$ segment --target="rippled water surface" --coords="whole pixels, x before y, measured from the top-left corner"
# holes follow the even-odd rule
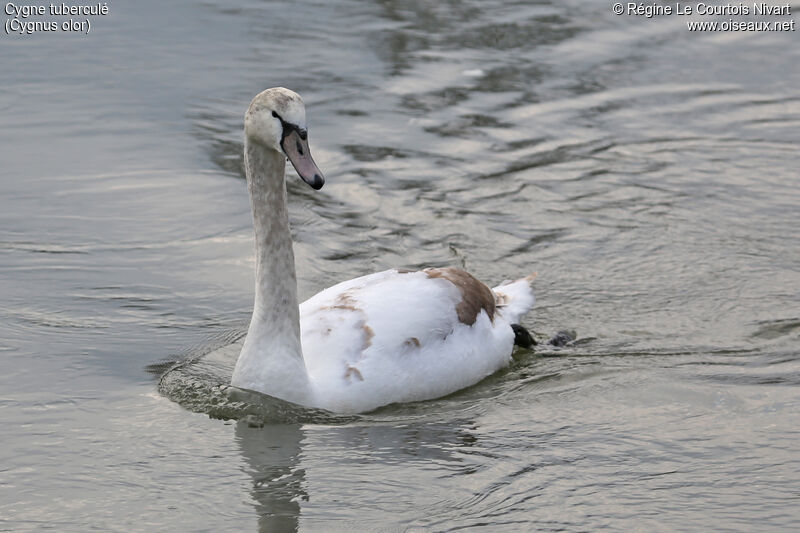
[[[87,35],[45,34],[0,36],[0,428],[0,531],[109,531],[632,530],[791,530],[800,524],[800,195],[798,145],[800,141],[800,50],[796,33],[690,33],[682,17],[615,16],[609,2],[179,2],[115,2]],[[254,93],[276,84],[291,87],[306,98],[312,150],[329,183],[317,193],[290,175],[288,188],[301,298],[339,281],[389,267],[464,266],[489,284],[537,271],[537,307],[523,323],[543,341],[559,330],[575,330],[579,340],[567,347],[519,351],[511,368],[451,397],[343,418],[226,388],[252,302],[252,230],[241,156],[242,115]]]

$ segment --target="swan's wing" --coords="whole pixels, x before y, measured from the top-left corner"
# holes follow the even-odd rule
[[[458,289],[445,280],[428,277],[425,273],[389,270],[340,283],[319,293],[300,305],[301,329],[304,355],[309,367],[317,366],[321,360],[339,354],[358,357],[368,348],[375,346],[381,351],[396,351],[408,341],[412,343],[444,338],[456,327],[457,317],[455,310],[461,299]]]
[[[324,397],[337,399],[328,407],[340,410],[362,410],[387,403],[437,397],[470,385],[508,363],[513,345],[513,333],[507,322],[495,310],[495,296],[486,286],[465,272],[455,269],[430,269],[416,272],[391,270],[347,281],[321,292],[300,305],[301,339],[308,374]]]

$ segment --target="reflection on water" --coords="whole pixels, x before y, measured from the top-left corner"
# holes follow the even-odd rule
[[[223,530],[548,529],[789,529],[797,522],[800,335],[798,311],[800,198],[796,173],[800,123],[798,51],[789,32],[688,33],[680,18],[614,16],[606,2],[285,2],[194,2],[120,4],[88,35],[2,36],[4,84],[0,92],[0,418],[3,428],[0,477],[0,530]],[[317,193],[289,176],[290,210],[301,298],[339,281],[390,267],[463,266],[491,284],[536,270],[538,306],[525,325],[545,339],[560,329],[576,330],[580,342],[523,353],[512,368],[452,397],[347,418],[311,411],[228,387],[228,377],[252,303],[252,228],[241,164],[242,114],[253,94],[276,84],[294,88],[307,102],[310,142],[329,183]]]
[[[297,531],[300,513],[300,501],[308,501],[308,496],[305,492],[305,473],[299,464],[303,431],[301,425],[291,424],[270,425],[254,429],[243,422],[236,424],[236,436],[243,456],[248,463],[253,480],[252,496],[256,504],[256,510],[259,517],[259,531]]]
[[[446,477],[458,476],[474,470],[458,456],[469,456],[475,440],[473,422],[455,420],[444,424],[429,421],[409,425],[397,422],[401,419],[387,419],[380,422],[350,424],[346,426],[317,426],[310,428],[295,424],[265,425],[255,428],[244,421],[235,425],[237,441],[247,464],[246,470],[252,477],[252,496],[259,518],[260,531],[291,531],[297,529],[303,506],[319,499],[332,499],[339,502],[340,507],[324,520],[311,516],[307,525],[315,530],[324,524],[335,530],[349,526],[359,529],[379,527],[383,520],[376,512],[365,512],[349,503],[348,494],[320,493],[319,488],[344,482],[351,478],[362,486],[345,490],[372,494],[372,502],[383,512],[390,512],[407,503],[392,500],[392,490],[408,488],[402,475],[395,477],[387,476],[388,471],[437,466],[447,472]],[[324,446],[329,457],[324,464],[316,464],[314,448]],[[425,494],[407,496],[406,500],[424,501]],[[363,469],[371,470],[372,474],[358,473]]]

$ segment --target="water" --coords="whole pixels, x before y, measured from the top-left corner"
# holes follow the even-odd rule
[[[0,102],[0,426],[0,531],[424,530],[787,530],[800,520],[800,356],[800,236],[797,146],[800,139],[800,54],[796,33],[689,33],[684,18],[614,16],[608,2],[256,2],[113,2],[109,16],[95,19],[89,35],[49,34],[2,36]],[[264,399],[232,394],[225,386],[236,347],[203,355],[238,338],[252,306],[252,233],[241,159],[241,117],[252,95],[275,84],[291,87],[307,100],[312,151],[329,181],[319,193],[290,177],[291,212],[301,298],[347,278],[395,266],[464,266],[490,284],[537,270],[538,307],[523,323],[542,340],[562,329],[575,329],[580,340],[568,347],[520,351],[512,368],[448,398],[343,418]],[[176,360],[184,364],[158,381]]]

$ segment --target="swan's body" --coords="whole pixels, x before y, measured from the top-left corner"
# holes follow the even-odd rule
[[[298,306],[294,262],[286,204],[285,155],[289,157],[302,179],[319,189],[325,181],[310,156],[306,141],[304,108],[300,97],[287,89],[277,88],[262,92],[252,102],[245,118],[245,161],[256,235],[256,293],[252,321],[232,378],[233,386],[254,390],[300,404],[342,412],[362,412],[390,403],[436,398],[469,386],[509,364],[516,334],[512,328],[535,302],[528,277],[492,290],[466,272],[451,268],[416,271],[389,270],[345,281],[323,291]]]

